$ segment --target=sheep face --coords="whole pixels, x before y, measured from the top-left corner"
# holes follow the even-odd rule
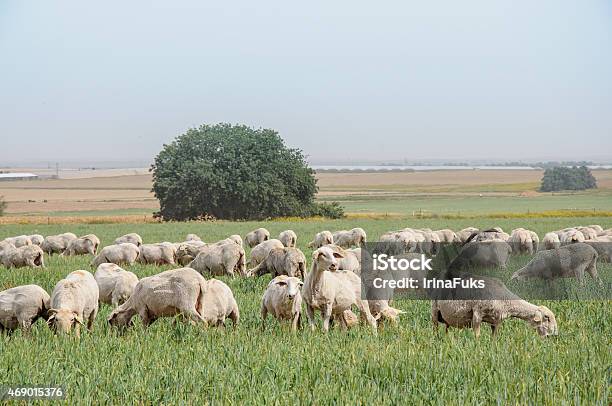
[[[275,283],[280,286],[285,288],[286,296],[289,301],[291,301],[300,293],[303,282],[296,277],[290,277],[284,278]]]
[[[544,306],[539,306],[539,310],[532,319],[531,324],[536,330],[540,336],[545,337],[553,335],[558,335],[558,329],[555,317],[551,310]]]
[[[49,312],[50,316],[48,320],[48,324],[57,332],[68,334],[77,323],[82,325],[83,321],[81,317],[75,312],[67,309],[50,309]]]
[[[119,309],[116,309],[109,315],[108,320],[109,324],[113,327],[129,327],[133,325],[132,319],[132,315],[127,311]]]
[[[339,252],[335,252],[331,249],[327,247],[323,247],[316,250],[313,254],[313,260],[316,262],[318,269],[323,270],[335,271],[338,267],[338,258],[344,258],[344,255]]]

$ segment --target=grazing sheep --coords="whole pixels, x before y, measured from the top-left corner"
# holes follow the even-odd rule
[[[250,232],[245,236],[245,240],[248,246],[252,248],[256,246],[261,243],[270,239],[270,233],[267,229],[263,228],[259,228]]]
[[[306,275],[302,291],[302,295],[306,305],[307,316],[312,330],[315,330],[314,311],[319,310],[323,317],[323,331],[328,332],[332,315],[340,320],[341,328],[348,329],[343,313],[354,305],[357,305],[360,311],[361,320],[366,322],[373,328],[375,335],[377,328],[376,321],[370,312],[367,300],[361,300],[361,282],[359,276],[349,271],[337,270],[338,258],[342,258],[342,254],[333,251],[327,247],[321,247],[314,251],[311,271]]]
[[[537,251],[537,246],[534,246],[533,236],[531,231],[523,228],[519,228],[512,230],[508,243],[510,244],[514,253],[519,254],[527,253],[530,255]]]
[[[479,229],[474,227],[468,227],[463,229],[456,233],[459,238],[461,243],[465,244],[468,240],[473,234],[477,234],[479,231]]]
[[[4,265],[4,255],[9,253],[16,249],[16,248],[12,243],[2,240],[4,241],[0,241],[0,263]]]
[[[467,239],[467,242],[472,242],[493,241],[503,241],[507,242],[511,236],[506,233],[499,227],[494,227],[494,228],[483,230],[473,234],[474,235]]]
[[[91,261],[91,266],[97,267],[104,263],[112,263],[118,265],[127,264],[132,266],[140,256],[140,251],[139,247],[131,243],[122,243],[105,247],[104,247],[96,257]]]
[[[134,273],[124,270],[117,265],[112,263],[103,263],[98,266],[94,276],[99,288],[99,301],[102,303],[110,304],[115,308],[128,300],[138,282],[138,278]]]
[[[114,242],[114,244],[131,243],[139,247],[143,244],[143,240],[142,238],[139,234],[135,233],[131,233],[127,234],[117,238]]]
[[[560,247],[561,245],[559,237],[559,235],[554,232],[550,232],[545,234],[544,238],[542,239],[542,243],[544,247],[545,250],[555,249]]]
[[[594,279],[599,281],[600,285],[602,282],[597,273],[596,265],[598,254],[594,247],[584,243],[576,243],[556,249],[540,251],[534,257],[527,265],[517,271],[512,275],[511,279],[525,280],[531,278],[538,278],[546,280],[550,280],[560,278],[575,277],[582,284],[585,270]]]
[[[577,227],[576,230],[582,233],[585,239],[585,241],[588,240],[594,240],[598,237],[598,232],[595,230],[589,227]]]
[[[21,236],[9,237],[3,240],[3,242],[6,242],[11,244],[18,248],[29,245],[32,245],[33,243],[29,236],[23,235],[19,235]]]
[[[279,240],[275,239],[271,239],[263,242],[254,247],[251,252],[251,257],[248,263],[251,268],[253,268],[260,264],[268,255],[271,250],[275,248],[284,248],[284,246]]]
[[[416,252],[423,253],[429,255],[435,255],[438,251],[440,247],[441,243],[439,236],[435,233],[428,229],[411,229],[409,228],[404,230],[410,232],[416,235],[417,243]]]
[[[92,234],[88,234],[71,241],[67,248],[61,255],[65,256],[80,255],[96,255],[97,249],[100,244],[100,240],[96,235]]]
[[[233,277],[237,271],[241,276],[246,276],[245,255],[244,249],[239,245],[232,243],[225,243],[227,244],[217,245],[212,244],[202,248],[195,258],[189,265],[190,268],[194,269],[204,275],[209,274],[214,276],[229,275]]]
[[[70,333],[73,327],[77,338],[80,334],[80,327],[87,319],[87,329],[93,331],[93,324],[98,311],[99,289],[95,279],[89,272],[82,270],[78,270],[69,274],[66,278],[59,281],[56,285],[51,295],[48,324],[53,329],[62,333]]]
[[[77,239],[76,235],[72,233],[64,233],[64,234],[49,236],[46,237],[41,245],[42,250],[46,253],[50,255],[57,253],[61,254],[67,249],[71,242]]]
[[[391,307],[388,300],[368,300],[368,303],[370,311],[375,320],[377,320],[380,326],[382,326],[382,322],[387,321],[391,322],[393,325],[397,325],[399,320],[399,315],[406,313],[401,310]]]
[[[144,244],[140,246],[140,254],[137,261],[144,264],[153,264],[160,265],[167,264],[174,265],[176,257],[176,248],[173,243],[165,242],[154,244]]]
[[[262,298],[261,308],[262,324],[262,329],[265,329],[265,324],[268,312],[279,321],[288,320],[292,321],[292,330],[296,331],[300,324],[302,298],[300,289],[303,285],[302,281],[295,277],[291,277],[286,275],[280,275],[270,281]]]
[[[41,246],[44,240],[44,238],[43,236],[38,234],[36,234],[28,236],[33,245]]]
[[[201,242],[202,240],[198,235],[194,234],[187,234],[186,238],[185,239],[186,242],[191,241],[199,241]]]
[[[393,255],[417,251],[421,239],[424,239],[422,235],[418,235],[412,232],[403,230],[405,231],[394,231],[383,234],[379,239],[379,241],[389,243],[386,254]]]
[[[202,314],[205,301],[206,281],[198,272],[190,268],[181,268],[170,270],[148,277],[143,278],[137,283],[131,296],[127,301],[112,311],[108,318],[110,326],[127,327],[132,325],[132,319],[137,313],[142,320],[143,326],[147,327],[160,317],[170,317],[180,314],[193,322],[207,324]]]
[[[437,235],[441,243],[451,244],[454,243],[460,243],[461,241],[460,237],[453,231],[449,229],[441,229],[443,230],[439,230],[432,232]]]
[[[180,265],[185,266],[189,264],[197,255],[203,247],[208,245],[200,241],[194,240],[190,240],[185,242],[184,242],[177,245],[176,254],[176,260]]]
[[[271,272],[274,278],[279,275],[287,275],[291,277],[300,277],[303,279],[305,275],[306,265],[306,259],[301,250],[292,247],[290,248],[285,247],[281,248],[276,248],[270,249],[270,251],[263,261],[253,268],[247,271],[247,275],[253,275],[260,276]]]
[[[5,247],[2,251],[1,260],[3,265],[8,268],[33,267],[31,268],[38,267],[45,268],[44,261],[44,254],[41,248],[36,245],[26,245],[16,248],[11,248],[14,246],[5,246]]]
[[[584,242],[585,238],[583,233],[575,229],[569,229],[567,230],[562,232],[559,237],[560,239],[561,245],[566,245],[575,243]]]
[[[338,231],[332,234],[333,243],[343,248],[350,248],[353,246],[359,247],[365,244],[367,236],[365,231],[361,228],[354,228],[348,231],[344,230]]]
[[[332,233],[329,231],[325,230],[320,232],[316,234],[313,241],[309,242],[308,247],[316,249],[328,244],[333,244],[334,242]]]
[[[602,262],[612,262],[612,237],[605,236],[599,237],[594,241],[585,241],[585,243],[591,246],[597,251],[598,255],[598,259]]]
[[[296,233],[292,230],[287,230],[280,233],[278,238],[285,247],[296,247],[297,245],[297,237]]]
[[[243,247],[243,241],[240,235],[234,234],[235,235],[231,235],[225,240],[229,240],[232,241],[241,247]]]
[[[228,285],[221,281],[216,279],[205,280],[204,287],[204,295],[201,307],[201,312],[202,316],[209,326],[224,327],[226,318],[231,319],[235,328],[240,319],[239,309],[233,294]]]
[[[554,314],[546,306],[537,306],[517,297],[513,300],[432,300],[432,321],[436,332],[439,322],[445,323],[447,332],[449,327],[463,328],[471,327],[477,339],[480,335],[480,327],[483,322],[490,323],[493,336],[495,336],[498,328],[505,319],[512,317],[521,319],[527,322],[543,337],[559,334]],[[504,287],[508,294],[512,294]]]
[[[30,331],[32,324],[36,322],[38,318],[46,319],[49,306],[50,297],[44,289],[36,285],[25,285],[8,289],[0,292],[0,333],[5,331],[8,332],[21,328],[27,333]]]
[[[512,250],[511,246],[506,242],[497,240],[491,240],[479,242],[468,242],[461,250],[457,256],[449,265],[449,270],[458,270],[473,267],[496,267],[505,269]]]

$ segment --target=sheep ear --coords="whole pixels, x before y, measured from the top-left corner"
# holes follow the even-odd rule
[[[334,252],[333,255],[336,258],[344,258],[344,255],[338,252]]]
[[[539,311],[538,310],[534,316],[533,321],[536,322],[541,322],[542,320],[542,313]]]
[[[299,282],[298,280],[298,284],[301,286],[305,285],[304,284],[304,282],[300,280]]]
[[[286,286],[288,284],[284,281],[278,281],[277,280],[276,285],[282,286]]]

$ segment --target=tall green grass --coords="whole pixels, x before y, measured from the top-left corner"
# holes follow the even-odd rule
[[[395,306],[407,312],[396,327],[386,326],[376,338],[365,328],[355,328],[346,334],[334,329],[327,335],[305,329],[294,334],[269,318],[265,331],[261,330],[259,312],[260,298],[270,277],[256,279],[224,279],[233,290],[241,310],[241,324],[234,330],[231,326],[224,330],[205,329],[163,318],[145,331],[139,321],[122,336],[104,322],[111,309],[103,304],[93,333],[84,333],[80,340],[54,336],[42,322],[36,324],[31,337],[24,337],[20,332],[0,338],[0,385],[41,385],[53,383],[65,386],[69,403],[212,403],[417,404],[609,404],[612,313],[609,302],[545,302],[557,316],[560,332],[557,338],[542,339],[521,320],[506,321],[495,341],[485,329],[478,342],[469,330],[451,330],[449,334],[434,335],[430,320],[430,303],[423,301],[396,301]],[[182,240],[187,233],[195,232],[207,241],[214,241],[234,233],[243,234],[257,226],[265,226],[275,235],[289,227],[298,233],[298,245],[309,257],[312,251],[305,246],[316,232],[325,229],[334,230],[362,226],[372,241],[385,231],[402,227],[461,228],[471,225],[482,227],[499,225],[505,229],[524,226],[540,233],[572,225],[598,223],[605,227],[612,227],[612,218],[479,219],[357,220],[132,224],[10,225],[0,226],[0,239],[10,235],[72,231],[78,234],[93,232],[101,238],[103,245],[110,244],[117,235],[138,231],[146,242]],[[89,257],[47,258],[48,268],[8,270],[0,267],[0,289],[36,282],[50,292],[57,281],[73,270],[88,269]],[[128,268],[141,277],[171,268],[136,265]],[[509,273],[528,258],[513,259]],[[610,275],[611,266],[600,266],[600,272]]]

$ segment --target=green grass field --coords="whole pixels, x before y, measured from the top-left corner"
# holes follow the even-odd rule
[[[550,301],[545,303],[556,315],[560,331],[557,338],[542,339],[521,320],[505,321],[497,340],[492,340],[488,328],[477,342],[469,330],[451,330],[448,335],[435,336],[431,327],[429,301],[396,301],[395,306],[406,311],[397,327],[385,327],[376,338],[363,326],[344,333],[334,329],[327,335],[305,329],[294,334],[269,318],[266,330],[262,332],[258,306],[270,276],[257,279],[224,279],[233,290],[241,311],[241,324],[235,329],[207,329],[163,319],[144,330],[139,322],[123,336],[118,334],[105,323],[111,307],[102,305],[93,333],[83,333],[80,340],[54,336],[42,321],[37,323],[30,338],[18,332],[11,337],[0,337],[0,385],[64,385],[70,403],[136,403],[173,404],[178,403],[355,404],[591,404],[610,405],[610,383],[612,316],[609,302]],[[338,220],[141,224],[3,225],[0,229],[0,239],[13,235],[39,233],[45,235],[68,231],[78,234],[96,233],[104,246],[126,232],[139,232],[146,242],[182,241],[187,233],[196,233],[207,241],[214,241],[235,233],[243,235],[257,226],[265,226],[274,235],[289,227],[297,232],[299,246],[309,258],[312,251],[305,247],[315,232],[325,229],[333,230],[362,226],[372,241],[385,231],[402,227],[461,228],[471,225],[482,227],[498,225],[506,229],[522,226],[536,230],[541,236],[547,231],[578,224],[600,224],[606,228],[612,227],[612,218],[587,218],[495,219]],[[76,269],[89,269],[90,256],[62,258],[55,256],[47,260],[47,270],[0,268],[0,289],[35,282],[50,292],[57,281]],[[137,265],[127,268],[142,278],[170,268]],[[513,259],[508,274],[528,258]],[[600,273],[610,276],[612,266],[600,266]]]

